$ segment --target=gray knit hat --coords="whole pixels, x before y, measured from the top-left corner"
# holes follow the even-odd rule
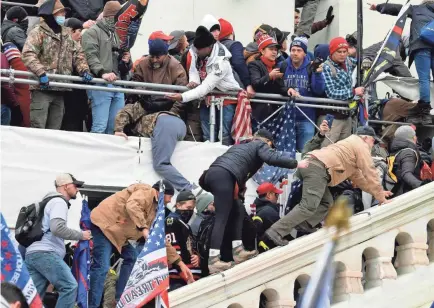
[[[413,139],[416,135],[416,133],[414,129],[410,126],[406,125],[402,125],[404,126],[401,126],[396,130],[394,135],[396,139],[397,138],[404,139],[406,140],[413,141]]]
[[[208,206],[208,205],[214,201],[214,196],[211,194],[207,193],[203,193],[199,195],[196,200],[196,205],[197,213],[202,213]]]

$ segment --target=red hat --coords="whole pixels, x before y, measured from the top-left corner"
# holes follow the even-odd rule
[[[330,55],[331,55],[337,51],[338,49],[345,48],[347,51],[349,47],[348,43],[345,38],[341,37],[336,37],[331,40],[329,46]]]
[[[282,194],[283,192],[283,191],[275,187],[272,183],[268,182],[265,182],[258,187],[256,191],[257,191],[258,195],[262,195],[266,194],[270,192],[273,192],[277,194]]]
[[[220,18],[218,21],[219,21],[221,30],[219,36],[219,40],[220,40],[234,33],[231,23],[224,19]]]
[[[267,47],[274,46],[279,46],[279,45],[275,39],[270,36],[266,34],[262,34],[257,40],[258,47],[259,51],[261,51]]]
[[[173,39],[175,37],[164,34],[162,31],[155,31],[154,33],[153,31],[149,37],[149,41],[150,40],[160,39],[164,41],[169,41]]]

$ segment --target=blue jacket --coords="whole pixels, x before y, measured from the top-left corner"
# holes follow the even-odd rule
[[[301,96],[312,97],[321,97],[324,95],[325,87],[325,83],[324,78],[322,74],[313,72],[309,75],[310,65],[311,62],[308,57],[305,57],[304,61],[298,70],[294,67],[290,58],[286,59],[287,67],[285,71],[284,76],[285,85],[295,89],[299,92]],[[316,121],[316,113],[314,108],[302,107],[301,109],[307,114],[311,120]],[[296,115],[296,120],[306,120],[305,116],[303,115],[297,110]]]
[[[240,42],[227,39],[225,39],[220,42],[229,50],[232,55],[230,59],[230,63],[233,68],[238,75],[245,88],[251,84],[250,76],[246,62],[244,58],[244,47]]]

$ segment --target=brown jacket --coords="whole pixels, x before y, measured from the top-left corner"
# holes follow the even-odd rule
[[[176,265],[181,261],[181,257],[178,254],[175,248],[166,240],[165,244],[166,250],[167,258],[169,265]]]
[[[329,186],[335,186],[348,179],[349,179],[358,187],[364,191],[369,193],[374,196],[377,200],[383,200],[383,189],[379,181],[378,172],[375,168],[369,147],[358,135],[351,135],[351,136],[336,143],[315,151],[308,153],[324,163],[327,168],[331,178]]]
[[[162,66],[158,69],[152,69],[149,56],[142,59],[137,65],[134,71],[133,81],[162,84],[186,86],[188,82],[187,75],[184,69],[178,60],[173,57],[168,55]]]
[[[145,184],[133,184],[105,199],[95,208],[91,211],[91,219],[92,223],[99,227],[104,234],[117,249],[120,253],[123,245],[129,240],[139,240],[142,236],[142,232],[137,229],[137,227],[141,228],[145,227],[149,229],[156,215],[156,203],[158,199],[157,191],[150,186]]]

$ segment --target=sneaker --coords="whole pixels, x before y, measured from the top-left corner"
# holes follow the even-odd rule
[[[284,246],[288,244],[289,242],[289,241],[283,238],[276,232],[271,229],[268,229],[265,233],[265,238],[266,236],[269,240],[273,241],[276,246]]]
[[[212,274],[218,273],[229,269],[234,265],[230,262],[225,262],[221,261],[220,256],[221,255],[217,255],[219,256],[209,257],[208,261],[208,265],[209,273]]]
[[[238,264],[248,260],[254,257],[258,254],[258,251],[255,250],[251,251],[246,251],[243,245],[240,245],[232,249],[233,258],[236,264]]]

